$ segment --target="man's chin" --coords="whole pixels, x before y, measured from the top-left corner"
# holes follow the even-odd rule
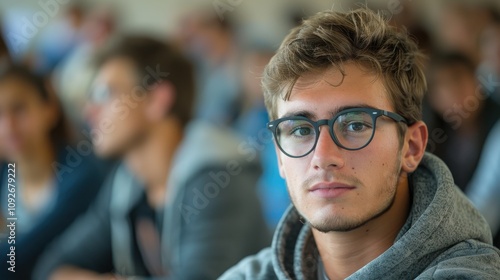
[[[320,208],[312,209],[307,210],[313,214],[309,216],[311,219],[306,216],[304,216],[311,227],[321,232],[327,233],[328,232],[348,232],[359,228],[383,215],[391,208],[393,200],[390,203],[379,211],[369,211],[364,215],[360,213],[360,207],[356,207],[351,204],[349,206],[341,204],[332,204],[326,205]],[[358,216],[353,214],[358,213]]]
[[[338,221],[334,222],[328,221],[329,222],[315,223],[314,224],[310,223],[311,227],[319,231],[324,233],[335,232],[348,232],[357,229],[365,224],[364,222],[342,221]]]
[[[366,223],[366,221],[357,219],[350,217],[345,214],[341,213],[332,214],[326,215],[328,214],[323,213],[323,215],[313,217],[311,220],[306,219],[310,226],[315,229],[319,231],[324,233],[331,232],[347,232],[356,229],[360,227]]]
[[[354,215],[357,209],[352,204],[339,202],[329,202],[327,203],[323,203],[312,208],[308,208],[307,211],[299,211],[304,218],[311,227],[321,232],[341,232],[350,231],[359,227],[365,223],[365,220],[362,220]]]

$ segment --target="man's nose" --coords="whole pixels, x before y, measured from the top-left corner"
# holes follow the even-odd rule
[[[327,126],[320,127],[320,131],[316,145],[315,149],[313,152],[313,157],[312,162],[314,169],[336,169],[340,168],[344,166],[344,160],[342,156],[342,148],[337,145],[333,140],[328,128]]]
[[[91,125],[95,123],[95,120],[98,116],[100,109],[100,105],[95,103],[87,102],[83,110],[83,114],[86,121],[90,123]]]

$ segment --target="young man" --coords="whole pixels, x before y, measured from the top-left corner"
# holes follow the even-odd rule
[[[266,225],[262,217],[255,186],[260,174],[259,166],[238,152],[239,141],[227,131],[202,121],[189,122],[194,92],[192,67],[178,52],[164,43],[145,37],[127,37],[105,54],[91,94],[91,103],[88,112],[96,152],[103,157],[121,157],[124,161],[110,177],[95,205],[81,220],[77,220],[41,259],[36,277],[40,279],[110,279],[112,274],[118,278],[127,276],[178,279],[214,279],[243,257],[257,252],[268,244],[267,232],[260,232]]]
[[[446,166],[437,158],[424,152],[428,135],[426,126],[421,120],[421,102],[426,84],[416,45],[407,36],[388,26],[381,17],[366,9],[362,9],[347,13],[322,12],[305,21],[291,32],[266,68],[263,81],[267,109],[272,120],[268,126],[274,132],[281,175],[286,179],[293,206],[288,210],[275,233],[272,247],[246,259],[222,276],[222,279],[475,279],[498,279],[500,275],[500,252],[491,245],[491,234],[485,221],[453,183],[451,175]]]

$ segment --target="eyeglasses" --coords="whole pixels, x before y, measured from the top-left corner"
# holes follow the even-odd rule
[[[103,104],[111,100],[112,96],[112,90],[108,85],[99,83],[94,85],[91,89],[89,93],[89,100],[91,103],[98,104]]]
[[[385,116],[397,122],[408,124],[405,118],[398,114],[382,110],[371,108],[352,108],[341,111],[332,118],[314,121],[302,116],[296,116],[281,118],[270,122],[266,125],[272,132],[276,142],[280,150],[289,157],[296,158],[304,157],[315,149],[319,136],[320,130],[320,126],[327,125],[332,139],[339,147],[348,150],[360,150],[367,146],[373,138],[376,128],[376,120],[381,116]]]

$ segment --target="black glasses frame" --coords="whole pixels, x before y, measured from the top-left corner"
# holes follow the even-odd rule
[[[338,112],[332,119],[323,119],[316,121],[314,121],[302,116],[294,116],[277,119],[267,123],[267,127],[272,133],[280,150],[286,155],[292,158],[300,158],[306,156],[313,151],[316,147],[319,137],[320,129],[319,131],[320,126],[327,125],[329,128],[329,132],[332,139],[336,145],[346,150],[354,151],[363,149],[370,144],[374,136],[376,128],[376,120],[381,116],[385,116],[395,121],[404,123],[408,125],[408,121],[400,115],[389,111],[372,108],[351,108]],[[371,116],[373,123],[373,129],[372,134],[366,144],[358,148],[347,148],[338,141],[333,129],[333,125],[338,118],[342,115],[351,112],[363,112],[367,113]],[[299,120],[306,121],[314,127],[316,134],[316,136],[314,144],[310,150],[304,154],[299,156],[293,156],[286,152],[281,146],[277,136],[277,128],[282,121]]]

